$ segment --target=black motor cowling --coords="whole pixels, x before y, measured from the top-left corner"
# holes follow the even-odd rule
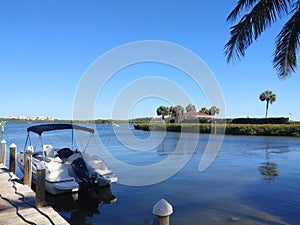
[[[73,169],[75,173],[81,181],[86,182],[84,183],[89,183],[91,179],[91,177],[86,165],[85,160],[84,162],[83,158],[79,157],[74,160],[73,161],[71,164]]]

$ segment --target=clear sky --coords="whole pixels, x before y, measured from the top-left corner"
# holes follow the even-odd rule
[[[145,1],[138,0],[110,1],[73,1],[69,0],[19,1],[12,0],[0,2],[0,92],[1,98],[0,117],[5,117],[22,115],[27,116],[51,116],[61,119],[72,119],[74,96],[83,76],[91,64],[98,58],[107,52],[121,45],[142,40],[160,40],[174,43],[184,47],[198,55],[208,66],[214,74],[225,99],[227,117],[264,117],[265,111],[265,103],[259,100],[259,94],[268,89],[273,91],[277,96],[277,100],[269,108],[269,116],[290,116],[295,120],[300,120],[300,92],[299,88],[300,78],[300,69],[289,78],[281,81],[277,76],[272,66],[272,59],[274,51],[274,39],[283,24],[284,20],[275,24],[258,39],[246,52],[246,58],[235,64],[226,64],[223,48],[229,37],[230,24],[226,21],[226,17],[236,4],[237,0],[215,1],[203,1],[195,0],[181,1],[167,0],[161,1],[157,0]],[[203,93],[199,92],[192,82],[177,71],[158,64],[145,63],[126,68],[111,78],[102,89],[95,106],[95,118],[111,118],[112,106],[117,95],[132,82],[145,77],[163,77],[177,84],[189,93],[198,111],[202,106],[209,107]],[[132,107],[127,117],[156,116],[156,108],[160,105],[177,104],[164,99],[150,97],[143,99]]]

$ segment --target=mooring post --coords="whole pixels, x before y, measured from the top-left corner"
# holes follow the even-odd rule
[[[10,146],[10,156],[9,160],[10,158],[9,163],[9,171],[14,173],[15,175],[16,171],[16,153],[17,147],[13,142]]]
[[[32,152],[30,151],[25,151],[24,154],[24,185],[29,185],[27,186],[31,187],[32,175]]]
[[[173,209],[172,205],[165,200],[166,199],[162,199],[156,203],[153,207],[153,214],[156,215],[159,221],[160,225],[169,225],[169,220],[170,222],[169,216],[173,213]]]
[[[3,140],[1,140],[1,159],[0,157],[1,162],[0,163],[3,163],[5,166],[6,162],[6,142],[3,138]]]
[[[44,164],[40,163],[37,167],[36,182],[36,207],[39,208],[44,207],[45,191],[45,168]]]
[[[217,123],[218,122],[214,121],[214,134],[217,134]]]

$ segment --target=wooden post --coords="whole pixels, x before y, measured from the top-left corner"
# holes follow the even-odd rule
[[[36,183],[36,207],[39,208],[44,207],[45,191],[45,167],[41,162],[41,164],[37,166]]]
[[[29,185],[27,186],[31,187],[32,175],[32,152],[30,151],[25,151],[24,154],[24,185]]]
[[[1,156],[0,161],[1,159],[0,163],[3,163],[5,166],[6,162],[6,142],[3,138],[3,140],[1,140]]]
[[[215,120],[214,123],[214,134],[217,134],[217,125],[215,124],[217,124]]]
[[[16,153],[17,147],[13,142],[10,146],[10,154],[9,167],[9,171],[14,173],[15,175],[16,171]]]
[[[169,225],[170,220],[169,217],[173,212],[173,208],[171,204],[170,204],[164,199],[162,199],[156,203],[153,207],[153,214],[157,216],[160,225]]]

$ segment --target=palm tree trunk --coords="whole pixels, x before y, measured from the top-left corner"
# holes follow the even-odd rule
[[[267,118],[268,113],[269,101],[267,99],[266,110],[265,118]]]

